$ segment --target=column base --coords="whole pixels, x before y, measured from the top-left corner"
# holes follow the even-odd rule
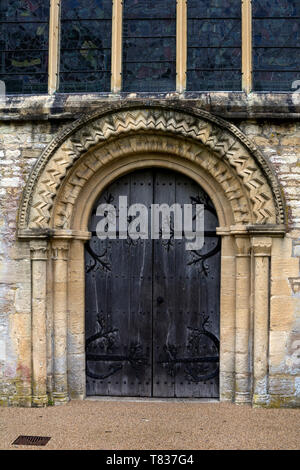
[[[252,400],[252,405],[254,408],[257,407],[268,407],[269,405],[270,399],[269,395],[265,394],[259,394],[261,395],[255,394],[254,393]]]
[[[247,405],[251,405],[252,401],[249,392],[237,392],[235,396],[235,398],[234,402],[239,405],[243,405],[243,404]]]
[[[64,393],[58,393],[54,392],[52,395],[53,404],[56,406],[57,405],[63,405],[69,402],[69,398],[68,394]]]
[[[43,395],[41,396],[33,396],[32,399],[32,406],[35,407],[46,407],[49,403],[48,397],[47,395]]]

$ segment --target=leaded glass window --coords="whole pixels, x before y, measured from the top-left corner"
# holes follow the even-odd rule
[[[241,0],[188,0],[187,6],[188,28],[187,47],[187,90],[200,91],[207,90],[205,91],[240,90],[241,88]]]
[[[170,91],[175,90],[176,86],[176,0],[124,0],[123,5],[123,91],[148,92]]]
[[[300,0],[253,0],[253,83],[255,91],[291,91],[293,82],[300,78]]]
[[[5,82],[7,93],[21,93],[26,94],[43,93],[47,93],[48,83],[48,48],[49,26],[49,1],[45,0],[0,0],[0,80]]]
[[[111,76],[111,42],[112,20],[112,0],[62,0],[61,13],[61,44],[60,67],[60,84],[59,88],[61,92],[102,92],[110,90]]]

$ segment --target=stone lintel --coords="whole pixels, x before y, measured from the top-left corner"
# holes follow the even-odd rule
[[[249,234],[254,235],[272,237],[272,238],[277,237],[284,237],[286,234],[286,225],[272,224],[261,225],[257,224],[258,225],[248,225],[246,228]]]
[[[122,104],[137,104],[146,105],[155,101],[166,105],[175,104],[183,108],[195,110],[200,108],[216,115],[227,118],[252,119],[266,118],[281,119],[300,119],[300,103],[295,99],[295,93],[277,92],[252,92],[248,94],[242,91],[230,92],[218,92],[214,91],[206,92],[185,92],[181,93],[175,92],[139,93],[128,93],[124,92],[112,93],[95,92],[91,93],[56,93],[52,95],[7,95],[4,101],[0,105],[0,121],[19,120],[27,121],[32,120],[39,121],[63,119],[67,121],[77,119],[84,113],[94,111],[95,109],[120,108]]]
[[[277,224],[267,224],[263,225],[259,224],[253,225],[233,225],[229,227],[217,227],[217,234],[223,236],[228,236],[232,235],[242,237],[256,236],[259,237],[284,237],[286,234],[286,226]]]

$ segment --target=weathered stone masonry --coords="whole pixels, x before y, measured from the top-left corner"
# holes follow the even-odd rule
[[[88,236],[85,226],[97,190],[122,173],[120,162],[130,171],[143,165],[157,165],[184,171],[212,192],[219,216],[222,239],[221,336],[221,399],[264,406],[299,406],[300,394],[300,134],[299,111],[288,95],[268,95],[214,94],[187,96],[123,97],[119,99],[111,97],[64,95],[53,97],[10,98],[0,109],[0,229],[1,233],[0,256],[0,400],[3,405],[43,406],[48,403],[64,403],[70,398],[85,398],[84,357],[84,300],[83,245]],[[45,150],[49,144],[53,146],[53,151]]]

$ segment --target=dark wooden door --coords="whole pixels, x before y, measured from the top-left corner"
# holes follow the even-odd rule
[[[85,259],[86,269],[86,361],[87,395],[163,397],[219,397],[219,319],[220,265],[220,238],[216,236],[217,216],[210,198],[195,182],[180,174],[160,169],[149,169],[128,174],[115,182],[102,194],[94,207],[90,222],[91,240],[86,245]],[[118,207],[119,196],[127,196],[129,206],[135,203],[144,204],[149,210],[149,235],[151,220],[151,204],[205,204],[205,243],[201,250],[188,251],[185,246],[186,240],[175,240],[171,232],[171,239],[143,239],[133,240],[129,237],[123,240],[117,239],[100,240],[96,234],[96,225],[100,218],[95,215],[99,203],[109,203]]]

